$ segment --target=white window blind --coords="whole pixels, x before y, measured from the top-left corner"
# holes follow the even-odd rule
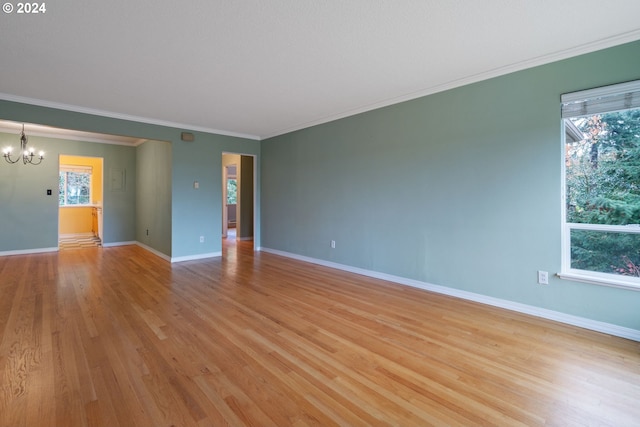
[[[83,173],[87,173],[91,174],[92,172],[92,166],[76,165],[60,165],[60,172],[66,172]]]
[[[640,80],[565,94],[561,95],[562,109],[562,117],[567,118],[591,115],[607,112],[620,111],[635,108],[640,108]]]

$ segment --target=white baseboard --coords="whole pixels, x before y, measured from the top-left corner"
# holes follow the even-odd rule
[[[151,247],[140,242],[136,241],[135,244],[167,261],[171,262],[171,257]]]
[[[217,252],[200,254],[188,256],[176,257],[172,257],[161,252],[151,247],[140,242],[135,241],[137,242],[133,243],[152,253],[171,263],[183,262],[187,261],[205,259],[210,258],[221,257],[223,252]]]
[[[104,243],[103,241],[102,246],[105,247],[112,247],[123,246],[134,245],[138,242],[134,241],[124,241],[122,242],[118,242]]]
[[[640,330],[625,327],[572,315],[538,307],[452,288],[365,269],[309,257],[265,247],[260,247],[258,250],[302,261],[320,265],[387,281],[463,299],[493,306],[550,320],[640,342]]]
[[[36,248],[32,249],[18,250],[6,251],[0,252],[0,257],[4,256],[21,255],[36,254],[40,253],[55,252],[59,251],[59,247],[52,247],[48,248]]]
[[[222,252],[211,252],[213,253],[196,254],[196,255],[177,257],[172,257],[170,261],[172,263],[189,261],[194,260],[198,260],[203,259],[220,257],[222,256]]]

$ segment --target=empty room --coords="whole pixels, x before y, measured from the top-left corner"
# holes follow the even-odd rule
[[[0,427],[29,426],[616,426],[640,426],[640,132],[640,3],[634,0],[488,1],[197,1],[4,2],[0,20],[0,221]]]

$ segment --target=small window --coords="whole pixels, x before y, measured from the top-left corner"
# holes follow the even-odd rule
[[[640,82],[632,82],[562,96],[562,106],[565,146],[564,173],[564,197],[563,258],[561,276],[596,283],[640,289]]]
[[[227,181],[227,204],[229,205],[233,205],[237,204],[237,180],[234,178],[228,178]]]
[[[91,184],[92,168],[83,166],[61,166],[59,174],[59,206],[66,206],[87,205],[91,204]]]

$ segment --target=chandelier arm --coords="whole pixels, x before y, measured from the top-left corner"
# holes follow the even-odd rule
[[[11,157],[10,153],[5,153],[3,156],[8,163],[13,164],[17,163],[20,159],[19,157],[14,160],[11,159]]]
[[[33,161],[34,155],[34,153],[30,153],[28,160],[26,155],[24,158],[25,164],[38,165],[41,163],[44,157],[43,156],[39,156],[37,157],[38,161],[36,162]]]

